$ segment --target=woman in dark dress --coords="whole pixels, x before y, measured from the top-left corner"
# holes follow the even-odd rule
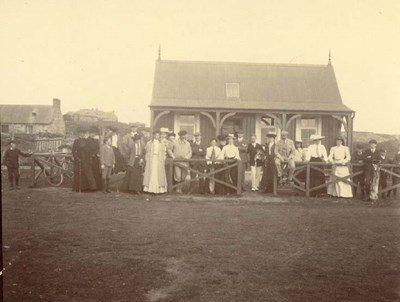
[[[88,191],[92,191],[96,190],[97,186],[95,179],[93,176],[92,169],[90,163],[90,158],[87,140],[88,136],[88,130],[80,126],[77,130],[78,138],[74,142],[72,148],[72,153],[74,161],[73,191],[79,192]]]
[[[143,175],[144,147],[143,143],[141,139],[141,135],[135,134],[127,146],[128,155],[127,168],[126,172],[121,189],[122,191],[127,192],[138,194],[142,191],[143,179]]]
[[[92,171],[96,184],[96,189],[101,191],[102,187],[102,181],[100,164],[99,155],[100,147],[100,143],[98,138],[99,134],[99,129],[95,126],[91,126],[89,129],[89,136],[87,139],[88,150],[90,157],[90,164]]]
[[[265,193],[273,193],[274,179],[274,174],[276,174],[276,170],[275,159],[277,152],[275,144],[275,140],[276,134],[275,132],[269,132],[267,135],[268,140],[264,146],[264,152],[263,173],[260,185],[260,188],[263,189]]]

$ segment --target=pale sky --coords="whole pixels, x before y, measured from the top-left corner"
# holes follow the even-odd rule
[[[161,0],[157,1],[115,0],[0,0],[0,104],[51,104],[53,98],[61,99],[63,112],[85,108],[96,108],[107,111],[115,110],[120,121],[142,121],[148,123],[150,118],[149,104],[151,97],[155,64],[159,43],[162,49],[162,59],[176,60],[316,64],[327,64],[328,52],[332,50],[332,60],[344,104],[356,111],[355,130],[400,134],[400,0],[371,1],[365,0],[294,0],[290,1],[276,0],[213,0]]]

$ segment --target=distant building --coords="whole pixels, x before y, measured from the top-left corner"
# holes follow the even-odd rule
[[[267,64],[211,62],[169,61],[159,59],[156,63],[152,100],[150,104],[152,128],[167,127],[175,132],[186,130],[190,136],[197,131],[201,131],[204,142],[220,134],[234,133],[240,129],[244,131],[247,138],[254,133],[264,143],[267,131],[276,131],[279,139],[281,130],[288,130],[290,138],[302,140],[304,146],[310,145],[310,135],[317,134],[325,136],[324,144],[331,147],[344,127],[348,144],[352,145],[352,136],[354,111],[343,104],[331,62],[325,65]]]
[[[66,130],[64,121],[61,110],[61,101],[58,99],[53,99],[53,105],[0,105],[0,113],[1,133],[21,133],[34,134],[47,132],[50,133],[56,133],[65,135]]]
[[[115,122],[119,121],[114,111],[110,112],[106,112],[96,109],[81,109],[81,110],[74,112],[69,112],[64,115],[64,117],[68,120],[70,120],[76,122],[97,122],[101,121],[108,122]]]

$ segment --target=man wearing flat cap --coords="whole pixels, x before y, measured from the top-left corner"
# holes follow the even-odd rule
[[[366,201],[370,199],[371,188],[373,177],[374,169],[373,164],[375,164],[379,162],[379,152],[377,149],[377,140],[373,139],[369,141],[369,148],[364,151],[363,157],[365,180],[364,186],[365,184],[365,191],[366,195],[364,199]]]
[[[294,157],[295,155],[295,146],[293,141],[287,137],[289,132],[282,130],[281,133],[281,138],[276,144],[277,151],[279,155],[276,157],[275,161],[279,182],[281,183],[283,182],[282,178],[283,174],[282,165],[286,161],[288,164],[288,168],[289,172],[288,179],[289,182],[293,182],[293,175],[295,167]]]
[[[182,130],[178,132],[179,138],[173,142],[170,150],[168,151],[171,158],[176,159],[190,159],[192,156],[192,150],[190,144],[187,140],[186,136],[188,131]],[[188,174],[188,169],[183,168],[176,165],[174,167],[174,180],[179,183],[184,181]],[[189,167],[189,162],[179,162],[179,165],[182,166]],[[176,191],[179,193],[183,193],[181,187],[178,187]]]
[[[205,159],[206,153],[206,147],[203,143],[201,138],[201,134],[199,132],[195,132],[197,133],[194,133],[194,140],[192,144],[191,143],[192,155],[192,159]],[[204,161],[196,161],[191,164],[191,167],[198,172],[202,173],[206,172],[206,162]],[[199,192],[197,193],[203,194],[206,192],[205,181],[204,177],[200,177],[199,182]],[[192,172],[192,177],[195,177],[199,174],[195,172]]]

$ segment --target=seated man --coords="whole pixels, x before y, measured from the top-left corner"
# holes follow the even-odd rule
[[[282,178],[283,174],[282,167],[283,162],[287,162],[289,170],[288,181],[293,183],[293,175],[295,167],[294,157],[295,153],[295,147],[293,141],[287,138],[288,132],[284,130],[281,133],[281,139],[276,144],[278,155],[275,159],[275,161],[279,182],[284,183]]]

